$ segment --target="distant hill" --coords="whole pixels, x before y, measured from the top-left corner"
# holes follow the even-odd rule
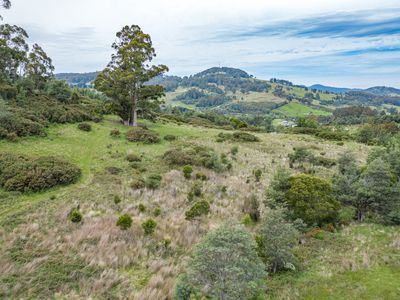
[[[347,88],[342,88],[327,86],[319,84],[316,84],[309,87],[310,89],[314,89],[323,92],[327,92],[341,94],[351,91],[353,89]]]
[[[68,82],[71,86],[83,87],[87,87],[91,86],[91,82],[95,80],[95,79],[99,73],[100,72],[90,72],[86,73],[61,73],[55,74],[56,79],[60,80],[64,80]]]
[[[383,96],[396,97],[400,96],[400,89],[397,89],[392,87],[380,86],[375,86],[377,87],[373,87],[363,90],[366,92],[379,96]]]

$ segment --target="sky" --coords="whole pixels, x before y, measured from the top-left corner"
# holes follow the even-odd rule
[[[297,84],[311,85],[316,83],[340,87],[363,88],[380,85],[400,87],[400,0],[141,0],[12,0],[12,9],[0,12],[4,22],[19,25],[28,31],[31,43],[38,43],[52,58],[57,72],[87,72],[101,70],[106,66],[112,53],[111,45],[115,39],[115,33],[125,25],[139,24],[143,31],[151,35],[158,57],[152,62],[167,64],[170,69],[169,74],[182,76],[194,74],[210,67],[221,66],[240,68],[261,79],[279,78],[289,80]]]

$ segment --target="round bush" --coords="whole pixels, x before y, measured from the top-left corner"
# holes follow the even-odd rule
[[[139,127],[135,127],[130,130],[126,133],[126,139],[131,142],[142,142],[148,144],[156,143],[160,142],[160,139],[158,133]]]
[[[183,174],[186,179],[190,179],[191,177],[191,175],[193,171],[193,169],[191,165],[185,165],[183,168]]]
[[[92,130],[90,129],[92,129],[90,124],[88,123],[79,123],[78,125],[78,129],[80,129],[80,130],[88,132]]]
[[[132,223],[132,218],[127,214],[123,214],[125,215],[120,216],[116,224],[119,227],[123,230],[126,230],[131,227]]]
[[[0,186],[10,191],[31,192],[41,191],[58,185],[63,185],[73,183],[77,181],[81,174],[81,170],[72,164],[64,160],[53,157],[30,157],[21,155],[17,155],[9,153],[0,153]]]
[[[130,186],[133,189],[141,189],[145,187],[145,181],[143,179],[139,178],[135,178],[131,181]]]
[[[152,218],[148,218],[142,225],[142,229],[143,228],[146,235],[150,235],[150,234],[154,233],[155,229],[157,225],[156,220],[155,222]]]
[[[210,210],[210,206],[208,202],[204,200],[200,200],[202,201],[197,201],[187,212],[186,210],[185,216],[186,220],[192,220],[203,215],[208,214]]]
[[[161,183],[162,176],[158,174],[151,174],[147,179],[145,183],[146,187],[150,189],[156,189],[160,187]]]
[[[78,223],[81,222],[82,218],[82,215],[78,208],[73,208],[70,212],[68,216],[69,220],[74,223]]]

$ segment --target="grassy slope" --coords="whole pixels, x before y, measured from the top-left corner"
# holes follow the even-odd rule
[[[115,118],[108,117],[103,123],[93,125],[93,132],[81,132],[73,125],[58,126],[50,128],[48,137],[23,139],[17,143],[0,142],[0,150],[37,155],[60,155],[80,166],[84,175],[77,184],[53,189],[42,193],[21,195],[0,191],[0,295],[13,298],[60,298],[61,294],[68,298],[115,298],[158,299],[170,294],[176,275],[181,271],[183,259],[200,237],[226,220],[238,220],[242,219],[241,206],[245,196],[254,193],[262,200],[264,189],[278,165],[288,165],[287,156],[294,146],[310,146],[315,153],[326,152],[326,156],[334,158],[339,154],[347,150],[357,151],[360,162],[364,160],[369,147],[347,142],[344,147],[307,136],[296,136],[277,134],[257,134],[263,142],[254,144],[239,144],[239,153],[233,161],[233,170],[222,175],[200,168],[194,170],[206,173],[210,179],[203,187],[204,196],[211,201],[211,214],[198,223],[184,221],[184,212],[191,206],[187,201],[187,193],[192,183],[184,179],[180,171],[171,170],[161,159],[161,155],[177,143],[190,142],[210,146],[220,153],[229,153],[232,143],[215,143],[214,138],[220,130],[199,128],[169,124],[148,124],[161,135],[174,134],[180,138],[174,143],[164,141],[156,145],[148,145],[128,143],[122,138],[113,138],[108,135],[112,128],[118,128],[124,133],[127,129],[116,122]],[[392,268],[383,264],[386,257],[391,257],[393,248],[388,244],[398,245],[399,229],[390,229],[390,234],[380,233],[389,229],[367,226],[354,226],[348,230],[331,236],[325,241],[310,241],[299,250],[306,259],[304,272],[268,278],[271,298],[286,298],[281,295],[293,294],[305,299],[318,299],[318,290],[323,296],[331,292],[347,298],[373,296],[377,294],[377,280],[385,280],[388,300],[395,291],[395,277],[398,272],[398,261]],[[370,268],[350,270],[333,269],[331,278],[321,275],[321,269],[333,268],[338,259],[345,260],[349,254],[345,241],[357,241],[353,247],[363,250],[367,244],[372,263]],[[163,173],[163,184],[160,190],[132,191],[129,187],[130,180],[139,176],[145,177],[154,172]],[[157,206],[162,210],[161,216],[155,218],[158,224],[155,235],[151,238],[142,235],[141,224]],[[116,218],[125,211],[134,218],[133,228],[124,233],[115,226]],[[84,224],[77,225],[70,223],[66,217],[70,209],[79,203],[84,216]],[[131,168],[124,158],[130,152],[143,154],[141,174]],[[261,183],[255,183],[251,172],[260,166],[264,173]],[[117,166],[123,170],[120,175],[108,175],[103,169],[108,166]],[[315,170],[319,176],[329,176],[333,171],[319,167]],[[165,239],[171,240],[171,246],[166,251],[159,247]],[[357,281],[361,288],[342,287],[344,279],[346,284]],[[119,195],[124,201],[118,206],[113,203],[113,195]],[[147,211],[142,213],[136,209],[139,202],[145,204]],[[228,186],[228,192],[220,193],[221,186]]]
[[[310,114],[323,116],[324,115],[331,115],[331,113],[326,111],[314,108],[296,102],[292,102],[288,104],[280,107],[274,110],[274,112],[276,112],[282,115],[283,116],[291,118],[310,115]]]

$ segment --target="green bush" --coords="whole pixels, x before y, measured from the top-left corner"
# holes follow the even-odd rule
[[[183,174],[186,179],[190,179],[193,171],[193,169],[191,165],[185,165],[183,168]]]
[[[161,213],[161,208],[158,207],[154,209],[153,214],[155,217],[159,216]]]
[[[203,215],[204,215],[208,214],[210,210],[210,206],[208,202],[204,200],[200,200],[193,204],[193,206],[185,213],[186,219],[187,220],[192,220]]]
[[[141,157],[133,153],[131,153],[127,155],[125,159],[129,162],[139,162],[141,161]]]
[[[134,178],[130,183],[130,187],[133,189],[141,189],[145,187],[146,185],[144,180],[140,178]]]
[[[122,201],[120,197],[118,195],[114,195],[114,203],[117,205]]]
[[[311,225],[315,224],[319,225],[323,224],[336,222],[340,206],[339,202],[334,199],[331,185],[326,180],[308,175],[302,174],[290,177],[290,188],[286,195],[286,200],[293,219],[301,218],[306,224]]]
[[[260,214],[259,203],[257,198],[255,195],[251,195],[251,196],[245,199],[242,210],[243,212],[251,217],[252,221],[257,222],[258,222],[260,218]]]
[[[145,186],[150,189],[155,189],[159,188],[161,184],[162,176],[158,174],[151,174],[147,179],[145,183]]]
[[[194,183],[191,188],[191,192],[192,192],[194,196],[199,197],[202,195],[202,186],[201,182],[198,182],[198,181]]]
[[[139,211],[142,213],[144,213],[146,210],[146,208],[144,204],[142,203],[141,202],[138,206]]]
[[[197,173],[196,174],[195,176],[197,180],[201,180],[204,181],[208,180],[208,177],[203,173],[199,173],[201,172]]]
[[[239,150],[238,146],[236,145],[232,147],[231,150],[231,154],[235,156],[238,152]]]
[[[126,133],[126,139],[131,142],[142,142],[146,144],[151,144],[160,142],[159,134],[150,130],[139,127],[134,127]]]
[[[244,142],[259,142],[260,140],[259,138],[254,135],[250,134],[246,132],[234,132],[232,136],[235,141]]]
[[[119,137],[120,135],[120,131],[117,129],[112,129],[110,132],[110,136],[113,137]]]
[[[148,218],[143,224],[142,222],[142,227],[146,235],[150,235],[150,234],[154,233],[155,229],[158,223],[151,218]]]
[[[169,141],[174,141],[178,138],[176,136],[172,135],[165,135],[164,138],[164,140]]]
[[[125,215],[120,216],[116,224],[119,227],[123,230],[126,230],[131,227],[132,223],[132,218],[127,214],[123,214]]]
[[[10,191],[31,192],[40,191],[59,185],[71,184],[77,181],[81,174],[81,170],[72,164],[64,160],[53,157],[30,157],[21,155],[17,155],[9,153],[0,153],[0,186]]]
[[[346,207],[342,207],[339,211],[338,218],[339,224],[344,225],[349,225],[355,218],[356,214],[356,210],[354,207],[348,206]]]
[[[68,216],[69,220],[74,223],[78,223],[82,221],[82,215],[78,208],[73,208],[70,212]]]
[[[91,131],[92,128],[90,124],[88,123],[79,123],[78,125],[78,129],[80,129],[80,130],[88,132]]]
[[[255,177],[255,181],[258,182],[260,181],[262,174],[262,173],[261,169],[257,169],[253,171],[253,173]]]

